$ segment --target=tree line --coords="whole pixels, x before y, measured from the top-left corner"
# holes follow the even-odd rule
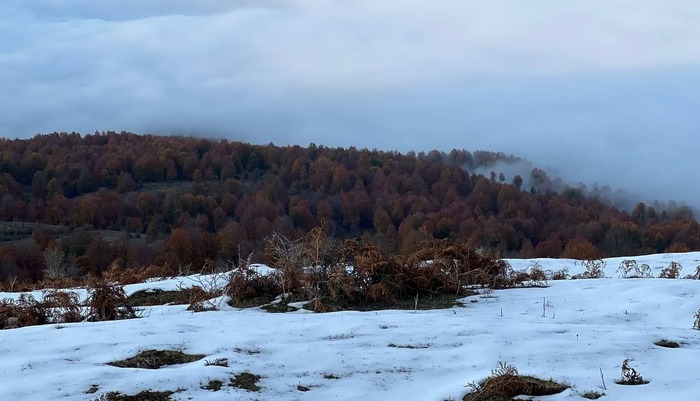
[[[361,238],[372,241],[391,254],[412,254],[427,239],[470,240],[480,247],[506,257],[557,257],[590,258],[700,249],[700,230],[691,210],[685,206],[661,211],[640,202],[632,211],[619,210],[604,199],[589,194],[580,188],[553,188],[545,172],[534,168],[527,177],[515,176],[511,181],[494,171],[488,176],[473,173],[501,162],[516,162],[518,158],[500,153],[459,151],[401,152],[319,146],[279,146],[186,137],[140,135],[124,132],[99,132],[89,135],[56,133],[25,139],[0,139],[0,241],[0,278],[43,279],[48,255],[59,253],[74,274],[98,274],[115,264],[124,268],[139,268],[151,265],[188,266],[196,270],[205,264],[251,257],[263,261],[265,239],[276,233],[295,239],[318,227],[336,239]]]

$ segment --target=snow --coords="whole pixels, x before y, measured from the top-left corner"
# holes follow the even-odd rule
[[[683,264],[683,275],[692,273],[700,262],[700,252],[608,259],[605,279],[550,281],[548,288],[516,288],[465,298],[465,306],[442,310],[314,313],[302,310],[291,313],[275,314],[256,309],[235,309],[222,303],[221,310],[198,313],[186,312],[186,305],[146,307],[142,318],[123,321],[36,326],[0,331],[0,400],[94,400],[111,390],[130,395],[145,390],[174,391],[173,400],[428,400],[459,400],[468,390],[467,383],[483,380],[502,361],[516,366],[522,374],[554,379],[572,386],[562,394],[533,398],[539,400],[584,400],[579,395],[592,390],[607,394],[602,400],[672,401],[698,399],[700,376],[700,331],[692,330],[693,316],[700,307],[700,281],[677,279],[622,279],[615,273],[621,260],[630,258],[650,265],[655,275],[672,260]],[[106,364],[148,349],[174,349],[207,356],[200,361],[153,370],[118,368]],[[215,378],[227,384],[231,375],[247,371],[262,376],[260,393],[227,386],[216,392],[200,388]],[[624,387],[613,382],[620,377],[620,367],[625,357],[650,384]],[[150,288],[173,289],[202,279],[195,276],[126,286],[127,293]],[[557,270],[568,268],[571,275],[584,271],[582,265],[571,260],[538,259],[544,269]],[[681,342],[681,349],[667,349],[652,344],[661,338]],[[516,270],[530,267],[535,260],[508,260]],[[228,358],[229,367],[205,366],[218,358]],[[85,393],[93,384],[99,387],[95,394]],[[305,393],[296,389],[299,384],[311,389]],[[601,370],[608,389],[602,389]],[[18,295],[0,293],[0,298]]]

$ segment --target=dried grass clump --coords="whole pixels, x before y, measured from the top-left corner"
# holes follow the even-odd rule
[[[167,366],[189,363],[202,359],[205,355],[196,354],[192,355],[181,352],[183,351],[161,350],[146,350],[133,357],[113,362],[107,363],[109,365],[121,368],[157,369]]]
[[[257,384],[261,378],[261,376],[253,374],[249,372],[243,372],[238,374],[231,377],[230,381],[230,386],[240,388],[249,391],[253,392],[257,392],[262,389]]]
[[[50,323],[49,312],[43,307],[42,303],[38,301],[30,294],[22,293],[17,300],[7,298],[0,301],[0,328],[5,329],[15,328],[34,325],[38,325]]]
[[[523,376],[519,375],[517,368],[504,362],[499,362],[499,367],[491,371],[491,376],[480,383],[469,383],[473,391],[463,396],[463,401],[510,401],[515,397],[523,395],[532,396],[537,396],[557,394],[562,392],[569,387],[550,380],[544,380],[529,376]]]
[[[210,311],[218,309],[218,305],[210,301],[212,299],[220,295],[218,291],[216,292],[207,291],[202,286],[193,286],[186,291],[189,295],[187,303],[188,303],[187,310],[198,312]]]
[[[0,329],[6,329],[53,323],[62,323],[77,322],[83,320],[84,316],[78,295],[74,292],[70,292],[57,290],[45,290],[41,300],[37,300],[30,294],[21,293],[17,300],[11,299],[3,299],[0,303]]]
[[[171,391],[164,391],[164,392],[145,390],[147,391],[142,391],[134,395],[125,395],[118,392],[110,392],[99,397],[94,401],[172,401],[171,395],[175,393]]]
[[[230,297],[230,305],[236,307],[244,307],[257,306],[271,302],[282,292],[281,280],[279,274],[274,274],[262,275],[253,269],[246,266],[241,266],[230,273],[228,282],[224,289],[224,293]]]
[[[550,278],[551,276],[551,280],[568,280],[570,277],[570,275],[567,268],[563,268],[563,269],[558,270],[551,273]]]
[[[647,278],[651,277],[651,270],[649,264],[643,264],[639,265],[635,260],[623,260],[620,264],[617,270],[621,278]]]
[[[687,279],[689,279],[700,280],[700,266],[697,266],[695,272],[684,277]]]
[[[117,320],[135,318],[139,316],[139,310],[131,306],[129,300],[121,286],[109,283],[103,280],[93,280],[88,288],[88,296],[86,303],[88,308],[87,319],[90,321],[98,321]]]
[[[664,339],[654,342],[655,345],[666,348],[680,348],[680,344],[677,342],[665,339]]]
[[[661,270],[658,277],[660,278],[675,279],[680,278],[680,273],[682,269],[682,264],[672,261],[669,265]]]
[[[408,255],[391,255],[376,243],[370,240],[340,242],[327,238],[321,229],[315,229],[304,237],[294,240],[276,234],[267,239],[266,256],[268,263],[280,268],[282,292],[308,300],[307,308],[319,312],[347,309],[370,309],[402,306],[410,304],[414,308],[416,298],[442,301],[428,304],[444,305],[444,297],[456,298],[475,294],[467,289],[471,286],[480,286],[492,289],[512,287],[518,285],[546,285],[546,274],[539,268],[523,275],[516,274],[509,265],[495,256],[481,251],[471,241],[457,241],[446,239],[425,240],[418,251]],[[254,289],[258,277],[240,268],[232,277],[228,292],[234,303],[258,296]]]
[[[584,272],[580,274],[575,275],[574,278],[589,279],[599,279],[605,277],[604,269],[606,265],[605,261],[598,259],[594,259],[590,260],[585,260],[581,262],[584,267]]]
[[[69,323],[82,321],[84,318],[84,311],[77,293],[70,291],[63,291],[52,289],[43,291],[42,302],[49,314],[50,320],[54,323]]]

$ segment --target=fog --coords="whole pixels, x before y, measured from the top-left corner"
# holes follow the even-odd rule
[[[174,0],[4,0],[0,5],[0,136],[15,138],[56,131],[92,132],[110,130],[162,134],[182,134],[262,143],[367,147],[402,151],[458,148],[510,152],[572,183],[622,188],[646,201],[675,199],[700,206],[700,193],[694,185],[700,165],[697,157],[700,95],[700,5],[650,1],[527,2],[448,0],[437,3],[414,0],[288,0],[284,1]]]

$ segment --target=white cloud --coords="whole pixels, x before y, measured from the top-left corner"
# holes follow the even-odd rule
[[[698,75],[700,63],[700,4],[651,1],[558,1],[386,0],[274,0],[262,1],[198,0],[4,0],[0,5],[0,136],[29,136],[37,132],[106,130],[217,135],[263,143],[320,143],[406,149],[456,148],[503,150],[532,158],[537,164],[572,165],[571,178],[608,183],[613,171],[621,171],[619,184],[641,182],[658,168],[671,179],[655,180],[653,192],[664,197],[699,168],[690,149],[696,149],[695,129],[700,123],[694,108],[700,99]],[[653,159],[658,152],[674,155],[674,162],[628,167],[638,160]],[[700,201],[700,196],[686,189],[685,196]]]

